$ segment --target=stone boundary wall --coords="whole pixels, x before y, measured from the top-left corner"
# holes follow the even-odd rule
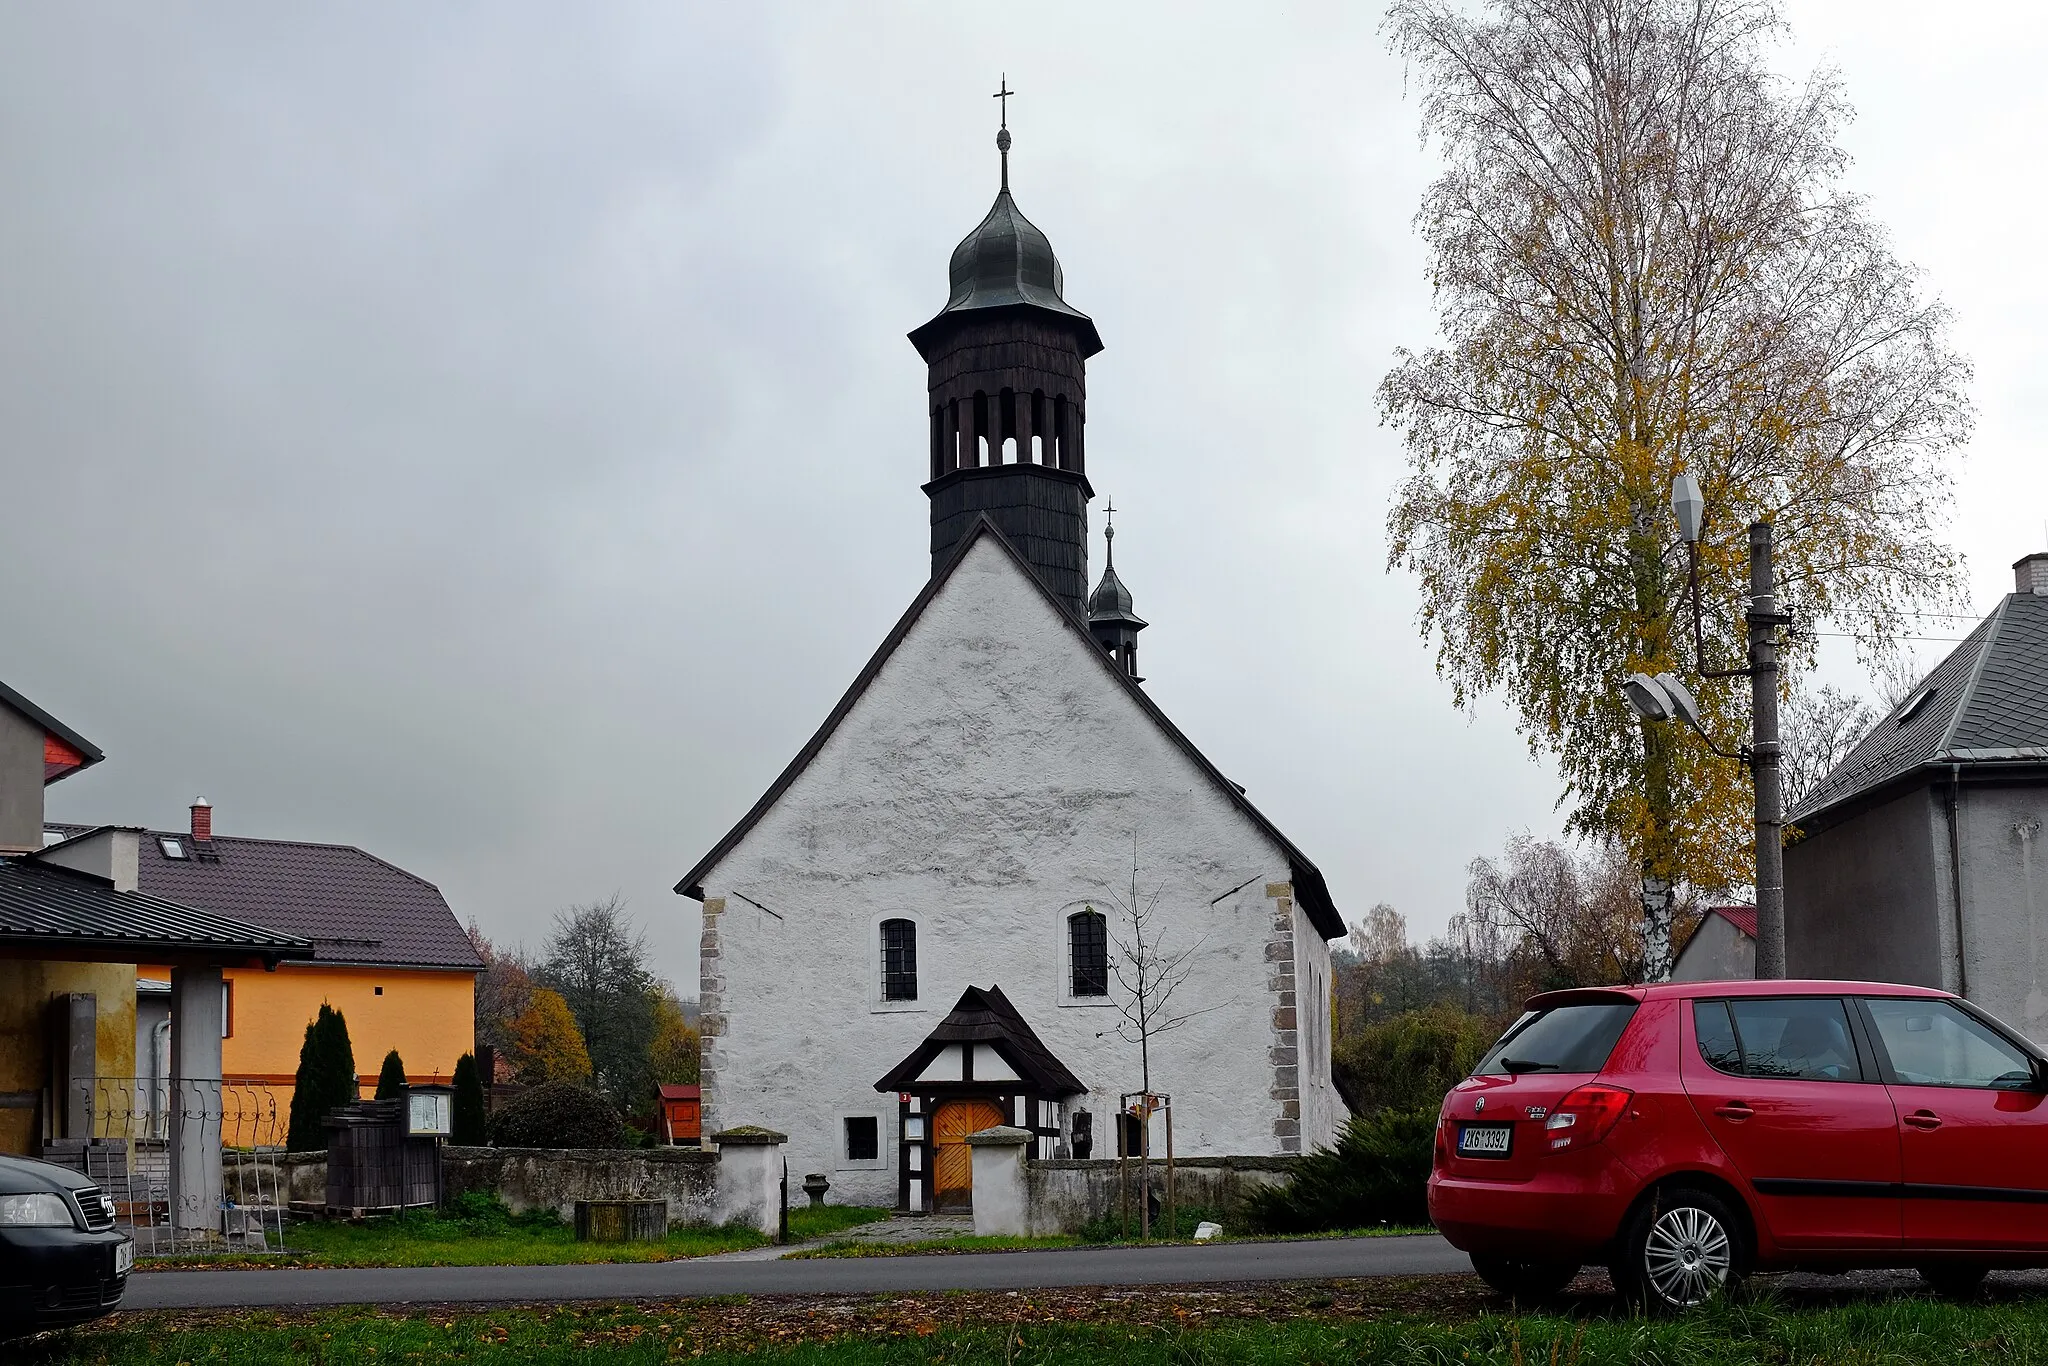
[[[1092,1220],[1118,1215],[1120,1204],[1120,1169],[1133,1192],[1131,1210],[1135,1218],[1138,1163],[1092,1160],[1037,1160],[1024,1162],[1030,1229],[1035,1236],[1076,1232]],[[1228,1229],[1240,1218],[1243,1202],[1252,1191],[1285,1184],[1302,1159],[1297,1156],[1176,1158],[1174,1166],[1176,1204],[1182,1209],[1200,1208],[1215,1212]],[[1163,1159],[1152,1162],[1153,1182],[1163,1204],[1165,1175]]]
[[[561,1150],[449,1146],[443,1148],[444,1191],[449,1200],[469,1192],[493,1193],[515,1214],[548,1207],[567,1222],[577,1200],[662,1199],[668,1203],[670,1225],[716,1225],[720,1159],[717,1153],[681,1148],[625,1150]],[[318,1205],[325,1201],[326,1152],[283,1153],[272,1160],[277,1186],[250,1177],[248,1192],[235,1189],[234,1173],[230,1172],[228,1197],[247,1204],[277,1188],[292,1202]]]

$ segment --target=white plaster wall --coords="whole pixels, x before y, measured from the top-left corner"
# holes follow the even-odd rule
[[[1346,1112],[1331,1079],[1330,1057],[1333,1044],[1329,1006],[1333,978],[1330,949],[1298,906],[1294,911],[1298,1010],[1298,1081],[1302,1152],[1332,1145]]]
[[[1286,858],[1150,720],[991,538],[972,549],[811,765],[737,847],[702,879],[718,951],[703,971],[719,988],[722,1028],[706,1037],[706,1129],[757,1123],[785,1133],[792,1184],[812,1170],[830,1175],[834,1202],[894,1204],[897,1179],[895,1101],[872,1086],[949,1012],[967,985],[999,985],[1051,1050],[1091,1089],[1068,1105],[1094,1111],[1097,1156],[1114,1155],[1116,1093],[1140,1087],[1139,1049],[1117,1037],[1114,1007],[1070,1002],[1065,992],[1064,915],[1092,902],[1120,933],[1109,891],[1129,895],[1134,843],[1141,897],[1157,897],[1168,948],[1200,944],[1193,973],[1172,1008],[1208,1010],[1153,1043],[1152,1087],[1173,1094],[1176,1150],[1189,1155],[1275,1154],[1274,1004],[1267,959],[1276,905],[1265,892],[1290,877]],[[919,922],[919,1001],[908,1007],[879,1002],[877,922],[901,914]],[[881,1116],[882,1158],[852,1167],[843,1158],[843,1116]],[[1327,1141],[1338,1108],[1324,1068],[1304,1093],[1304,1141]],[[1328,949],[1296,911],[1295,962],[1328,972]],[[1327,995],[1299,1006],[1327,1058]]]

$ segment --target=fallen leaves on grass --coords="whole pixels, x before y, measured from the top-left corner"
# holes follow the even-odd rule
[[[629,1345],[654,1332],[669,1340],[671,1355],[692,1356],[847,1339],[928,1338],[943,1332],[1006,1326],[1020,1338],[1033,1325],[1086,1324],[1175,1331],[1230,1322],[1279,1322],[1309,1314],[1321,1319],[1401,1317],[1441,1321],[1474,1317],[1499,1303],[1471,1276],[1433,1276],[1288,1284],[1181,1287],[1094,1287],[1002,1292],[945,1292],[868,1296],[765,1296],[606,1305],[532,1305],[470,1309],[446,1306],[266,1313],[233,1310],[123,1313],[80,1335],[108,1332],[190,1333],[245,1332],[252,1327],[328,1330],[367,1319],[410,1321],[500,1347],[517,1339],[535,1343],[572,1343],[589,1350]]]

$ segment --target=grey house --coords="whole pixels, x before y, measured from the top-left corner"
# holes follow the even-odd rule
[[[1796,831],[1785,852],[1787,955],[1792,976],[1881,980],[1937,986],[1960,993],[2044,1043],[2048,1038],[2048,845],[2042,838],[2048,823],[2048,554],[2035,554],[2015,565],[2017,587],[1787,818]]]

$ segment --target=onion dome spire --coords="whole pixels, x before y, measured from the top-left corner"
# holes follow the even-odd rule
[[[1134,614],[1132,595],[1115,571],[1113,557],[1113,500],[1105,506],[1106,565],[1102,577],[1088,600],[1088,623],[1091,634],[1134,681],[1143,681],[1137,672],[1136,651],[1138,634],[1148,623]]]

